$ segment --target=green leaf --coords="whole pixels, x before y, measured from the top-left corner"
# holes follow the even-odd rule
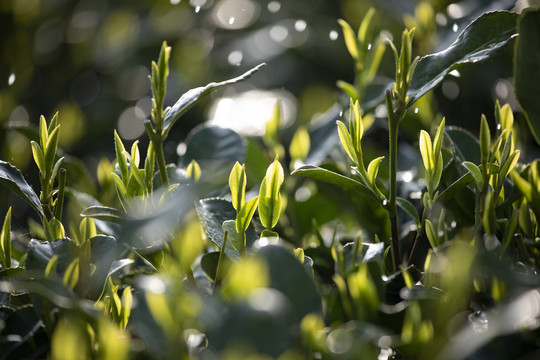
[[[77,245],[73,241],[68,238],[64,238],[49,242],[43,242],[33,239],[30,241],[28,249],[28,255],[26,263],[26,270],[38,270],[43,272],[54,255],[58,257],[56,269],[58,273],[62,274],[73,260],[78,257],[79,249]]]
[[[370,27],[373,17],[375,13],[375,10],[372,6],[367,12],[364,17],[360,25],[357,36],[358,40],[363,47],[367,49],[369,39],[368,38]]]
[[[481,162],[480,149],[480,145],[478,139],[474,136],[467,130],[455,127],[448,127],[445,132],[451,140],[454,152],[454,156],[459,164],[464,161],[469,161],[477,164]]]
[[[126,218],[126,214],[123,212],[114,208],[103,206],[92,206],[85,209],[81,212],[81,217],[88,217],[101,220],[119,223]]]
[[[341,27],[342,27],[343,33],[344,38],[346,46],[350,54],[354,60],[358,60],[359,58],[358,41],[355,33],[349,24],[345,20],[339,19],[338,22]]]
[[[518,26],[519,37],[515,46],[514,63],[514,78],[517,97],[524,112],[528,124],[536,143],[540,145],[540,101],[538,101],[538,95],[540,91],[540,9],[533,8],[524,11],[520,18]]]
[[[126,187],[129,179],[129,175],[127,162],[126,151],[121,139],[115,129],[114,133],[115,145],[115,149],[117,162],[120,172],[122,178],[122,182]]]
[[[175,122],[188,110],[202,98],[215,90],[227,85],[233,84],[247,79],[254,75],[258,71],[267,64],[262,63],[248,71],[242,75],[222,82],[212,82],[203,87],[200,87],[190,90],[181,96],[178,100],[167,113],[165,117],[163,131],[165,136],[166,136]]]
[[[40,116],[39,133],[40,139],[40,143],[42,147],[45,147],[47,143],[49,135],[48,134],[48,130],[45,117],[42,115]]]
[[[198,127],[191,132],[186,140],[187,149],[180,163],[180,167],[187,167],[192,160],[196,160],[202,168],[213,166],[218,169],[222,167],[226,169],[228,175],[235,162],[243,163],[246,151],[246,146],[244,141],[240,135],[233,130],[212,126],[207,127]]]
[[[219,248],[221,248],[224,235],[222,224],[227,220],[235,220],[237,214],[231,203],[225,199],[215,198],[201,200],[196,202],[196,210],[202,226],[209,239]],[[235,250],[228,240],[225,247],[225,254],[231,259],[236,260],[240,258],[239,252]],[[253,227],[250,226],[246,234],[246,248],[249,248],[258,237]]]
[[[353,144],[351,136],[345,125],[340,121],[336,121],[338,129],[338,133],[339,137],[342,147],[346,152],[350,158],[355,164],[359,164],[359,160],[357,156],[356,151]]]
[[[63,279],[64,284],[66,284],[69,288],[73,289],[75,287],[79,280],[79,260],[80,259],[76,258],[69,264],[64,274]]]
[[[507,160],[502,166],[500,169],[500,176],[502,177],[506,177],[515,166],[516,165],[519,158],[520,152],[519,150],[516,150],[509,156]]]
[[[434,157],[436,157],[441,153],[442,146],[444,134],[445,118],[443,118],[439,126],[433,141],[433,153]],[[433,159],[436,160],[435,158]]]
[[[239,233],[237,230],[237,226],[235,220],[227,220],[222,223],[222,228],[225,233],[226,230],[227,234],[227,242],[225,246],[225,251],[227,248],[227,244],[229,244],[230,243],[237,252],[240,253],[241,249],[245,248],[245,244],[241,244]]]
[[[247,229],[256,210],[258,205],[259,197],[255,197],[248,201],[241,209],[238,213],[236,220],[236,230],[239,232],[245,232]]]
[[[431,139],[429,134],[425,131],[421,129],[419,145],[420,145],[420,150],[423,162],[425,167],[427,171],[432,172],[434,168],[434,164],[433,151]]]
[[[189,164],[186,169],[187,176],[190,178],[193,183],[195,183],[200,179],[201,175],[201,170],[200,166],[196,160],[192,160]]]
[[[483,186],[484,180],[480,169],[478,166],[471,162],[466,161],[462,163],[463,165],[469,172],[473,177],[477,184],[477,186],[480,190]]]
[[[209,278],[210,280],[214,281],[216,276],[218,265],[219,264],[220,252],[218,251],[208,253],[204,254],[201,258],[201,267],[204,272]]]
[[[140,163],[140,152],[138,146],[138,140],[136,140],[133,144],[131,148],[131,158],[133,162],[134,162],[136,166],[134,167],[138,168]]]
[[[486,166],[490,156],[491,142],[491,135],[488,123],[486,117],[482,114],[481,118],[480,135],[480,141],[481,159],[482,165]]]
[[[245,165],[240,165],[240,163],[236,162],[231,171],[229,178],[229,185],[231,193],[233,207],[239,212],[245,203],[245,195],[246,185],[247,179],[245,171]]]
[[[310,146],[310,137],[308,132],[305,127],[301,126],[296,131],[292,139],[290,144],[289,151],[290,155],[293,160],[305,160],[309,154]]]
[[[511,131],[514,123],[514,118],[512,110],[509,104],[505,104],[501,108],[497,99],[496,104],[495,116],[497,124],[501,124],[501,130],[504,131],[504,130]]]
[[[359,94],[358,91],[354,85],[341,80],[336,81],[336,86],[344,92],[348,97],[353,99],[355,100],[359,98]]]
[[[430,243],[431,247],[435,250],[440,244],[439,238],[435,229],[433,225],[430,220],[426,219],[425,222],[425,226],[426,234]]]
[[[406,199],[405,198],[397,197],[396,200],[396,204],[410,216],[415,222],[418,228],[419,225],[420,227],[420,218],[418,213],[416,209],[412,203]]]
[[[353,190],[361,194],[372,198],[378,202],[378,197],[367,186],[356,180],[320,167],[310,165],[306,165],[293,171],[291,175],[298,175],[311,178],[333,184],[345,189]]]
[[[38,167],[39,171],[43,174],[46,172],[45,159],[43,152],[43,151],[39,145],[35,141],[31,141],[32,153],[35,162]]]
[[[116,241],[113,237],[104,235],[96,235],[89,239],[91,250],[90,263],[94,265],[95,269],[90,277],[88,287],[88,297],[91,299],[97,300],[101,295],[104,289],[108,275],[111,270],[112,265],[116,255]]]
[[[38,196],[28,184],[18,169],[9,163],[4,161],[0,160],[0,183],[4,185],[24,200],[43,218],[44,214],[41,206],[41,202]]]
[[[500,11],[487,13],[476,19],[463,30],[455,42],[446,49],[440,52],[422,57],[419,61],[414,72],[408,94],[410,99],[407,106],[410,106],[423,95],[435,87],[444,79],[445,75],[462,64],[479,62],[487,60],[499,54],[516,34],[516,23],[518,15],[514,13]]]
[[[58,142],[59,134],[60,127],[58,125],[50,134],[46,145],[43,150],[44,150],[44,160],[46,168],[46,173],[49,177],[51,175],[54,164],[54,159],[56,154]]]
[[[3,270],[11,267],[11,206],[7,212],[0,235],[0,259]]]
[[[276,226],[281,210],[281,201],[280,188],[284,180],[284,172],[282,167],[278,160],[275,160],[267,169],[266,175],[261,184],[259,195],[259,214],[262,225],[267,229],[271,229]]]
[[[145,162],[145,168],[144,166],[145,176],[145,181],[146,185],[149,190],[152,189],[155,161],[155,155],[154,151],[153,144],[151,141],[148,146]]]
[[[369,182],[373,185],[375,185],[376,177],[378,173],[379,166],[381,162],[384,158],[384,156],[381,156],[371,161],[368,166],[367,173],[369,178]]]

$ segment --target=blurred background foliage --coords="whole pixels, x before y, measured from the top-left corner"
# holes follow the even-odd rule
[[[93,193],[97,165],[101,157],[113,158],[114,148],[112,133],[115,128],[128,145],[140,137],[145,142],[143,123],[150,115],[149,66],[164,39],[173,47],[166,105],[171,105],[188,89],[235,76],[262,62],[269,65],[248,81],[217,92],[184,116],[165,144],[167,162],[175,162],[185,149],[184,140],[191,129],[204,122],[230,127],[244,135],[262,135],[276,100],[281,99],[285,127],[293,128],[313,122],[340,98],[335,80],[353,81],[354,66],[345,46],[337,19],[343,18],[356,29],[370,6],[376,8],[375,29],[396,40],[404,26],[417,28],[415,39],[415,55],[425,55],[445,48],[455,39],[463,27],[483,12],[517,6],[513,0],[415,1],[309,0],[158,0],[107,1],[103,0],[4,0],[0,5],[0,157],[21,169],[25,175],[35,179],[37,170],[30,167],[31,151],[28,139],[41,114],[48,118],[59,110],[62,128],[59,146],[72,160],[77,171],[69,171],[76,181],[68,185]],[[448,126],[459,125],[477,132],[481,112],[489,115],[489,120],[493,122],[492,110],[495,99],[518,108],[513,94],[511,48],[496,60],[476,67],[466,66],[444,81],[441,86],[417,104],[420,109],[409,114],[401,132],[413,144],[420,129],[428,129],[444,115]],[[376,154],[386,147],[387,136],[384,120],[374,126],[369,142]],[[13,212],[14,222],[25,214],[25,206],[0,188],[0,213],[5,213],[7,204],[17,203]],[[385,52],[379,76],[393,78],[394,66],[390,50]],[[528,144],[528,130],[520,134]],[[88,171],[83,169],[75,158],[81,159]],[[523,152],[528,159],[536,156],[532,153]],[[409,157],[418,158],[414,151]]]

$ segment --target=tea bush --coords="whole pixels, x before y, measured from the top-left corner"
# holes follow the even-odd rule
[[[115,161],[102,160],[97,167],[99,192],[84,193],[67,181],[66,154],[58,147],[62,113],[40,118],[38,132],[26,131],[39,177],[39,195],[14,165],[0,160],[0,183],[24,200],[35,214],[29,216],[27,236],[12,232],[11,210],[7,211],[0,236],[0,358],[103,359],[153,358],[210,359],[312,359],[426,359],[535,358],[538,354],[540,305],[539,276],[540,161],[523,157],[528,145],[521,143],[517,133],[528,131],[539,143],[540,115],[537,98],[540,91],[540,11],[531,7],[520,14],[507,11],[487,12],[470,22],[444,51],[415,57],[415,36],[428,38],[430,29],[425,9],[406,21],[412,27],[403,31],[398,45],[374,29],[374,10],[367,11],[357,31],[340,19],[345,45],[354,62],[354,81],[337,83],[343,94],[320,120],[307,126],[282,128],[283,114],[278,101],[262,137],[245,137],[232,130],[213,126],[195,127],[186,139],[186,150],[177,164],[166,162],[164,146],[172,128],[190,108],[215,90],[250,79],[265,71],[263,63],[237,77],[189,90],[171,107],[165,107],[171,48],[165,42],[151,68],[152,111],[144,125],[149,141],[143,152],[136,140],[129,148],[115,131],[109,138],[115,149]],[[478,137],[433,115],[426,97],[451,73],[465,66],[477,67],[507,50],[513,45],[514,84],[522,111],[514,113],[509,105],[496,103],[493,113],[474,120],[480,124]],[[412,112],[430,115],[430,127],[419,131],[413,140],[399,134]],[[376,76],[387,48],[395,59],[395,77],[387,81]],[[370,146],[370,137],[384,130],[388,135],[387,152]],[[519,116],[528,127],[519,126],[514,116]]]

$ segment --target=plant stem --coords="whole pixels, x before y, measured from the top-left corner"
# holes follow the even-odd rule
[[[224,256],[224,251],[226,244],[228,236],[228,231],[225,231],[223,240],[222,245],[220,251],[218,262],[218,267],[217,265],[215,280],[214,278],[213,292],[215,292],[217,286],[220,282],[222,277],[223,265],[225,254]]]
[[[65,191],[66,175],[66,169],[63,168],[59,170],[59,179],[58,194],[56,203],[55,216],[58,220],[61,220],[63,208],[64,196]]]
[[[147,120],[144,124],[145,128],[150,139],[153,145],[157,166],[160,174],[160,178],[163,186],[169,186],[169,181],[163,149],[163,139],[161,134],[158,129],[154,130],[151,121]]]
[[[240,251],[239,251],[242,256],[245,256],[246,254],[246,249],[245,251],[246,244],[246,240],[245,233],[246,232],[242,231],[237,235],[239,235]]]
[[[395,269],[397,271],[401,263],[401,259],[399,245],[396,202],[397,196],[396,192],[397,186],[397,154],[398,132],[400,118],[394,111],[390,91],[387,91],[386,95],[386,99],[389,123],[389,175],[390,179],[389,190],[389,199],[386,208],[388,212],[391,228],[391,245]]]

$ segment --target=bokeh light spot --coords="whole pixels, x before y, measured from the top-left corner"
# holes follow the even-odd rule
[[[120,136],[124,139],[129,140],[133,140],[137,138],[144,133],[144,125],[145,117],[143,111],[137,107],[130,107],[122,112],[119,118],[118,123],[118,132]]]

